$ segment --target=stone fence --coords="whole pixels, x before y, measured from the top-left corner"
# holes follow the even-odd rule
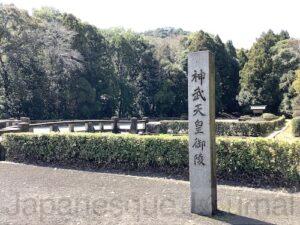
[[[115,116],[108,120],[75,120],[61,121],[38,123],[31,123],[30,118],[26,117],[22,117],[18,120],[19,119],[13,119],[4,120],[0,121],[0,135],[5,133],[24,132],[32,132],[38,128],[49,128],[49,132],[60,132],[60,127],[67,127],[69,132],[75,132],[75,126],[85,126],[83,132],[97,132],[95,131],[104,132],[108,132],[117,133],[126,132],[135,134],[140,133],[147,133],[147,124],[149,120],[146,116],[139,120],[135,117],[133,117],[129,120],[122,120]],[[138,128],[138,124],[143,124],[142,128]],[[95,125],[100,128],[95,130]],[[126,129],[123,125],[129,125]]]

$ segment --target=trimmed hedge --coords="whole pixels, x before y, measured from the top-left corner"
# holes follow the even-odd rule
[[[286,117],[282,116],[280,118],[270,121],[240,121],[236,122],[218,121],[216,123],[216,134],[220,136],[246,136],[255,137],[266,136],[273,132],[275,130],[279,129],[284,126],[285,122],[285,118]]]
[[[166,134],[169,133],[177,134],[182,133],[187,134],[188,132],[188,120],[164,120],[160,121],[160,133]]]
[[[300,117],[295,117],[297,118],[292,119],[292,131],[294,136],[296,137],[300,137]]]
[[[285,123],[285,117],[281,116],[280,118],[270,121],[228,121],[216,120],[216,135],[221,136],[246,136],[255,137],[266,136],[271,133],[275,130],[281,128]],[[183,133],[188,134],[188,121],[184,121],[164,120],[166,121],[161,121],[160,132],[165,134],[170,133],[176,134]]]
[[[263,113],[262,118],[267,121],[271,121],[279,118],[278,117],[278,116],[275,115],[271,113]]]
[[[111,168],[137,170],[152,169],[164,172],[180,174],[187,176],[188,172],[188,136],[154,135],[146,136],[136,135],[90,134],[50,134],[40,135],[39,134],[5,134],[3,144],[7,152],[6,157],[10,161],[36,163],[43,162],[67,166],[77,166],[82,167],[91,165],[100,168]],[[300,142],[290,143],[268,139],[258,138],[226,138],[217,138],[217,169],[218,177],[228,180],[243,181],[254,183],[264,182],[271,183],[288,184],[286,183],[299,184],[300,179],[299,174]]]

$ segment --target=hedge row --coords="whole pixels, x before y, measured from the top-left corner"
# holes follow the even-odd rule
[[[271,121],[228,121],[216,120],[216,135],[221,136],[248,136],[253,137],[266,136],[271,133],[275,130],[281,128],[285,123],[285,117],[283,116],[279,118]],[[188,121],[174,121],[168,120],[170,121],[164,120],[166,121],[161,121],[160,130],[161,133],[172,133],[176,134],[181,133],[188,133]]]
[[[300,137],[300,117],[296,117],[292,119],[292,132],[295,137]]]
[[[163,172],[171,172],[186,175],[188,174],[188,136],[155,135],[151,136],[127,135],[99,134],[49,134],[45,135],[27,134],[6,134],[3,143],[3,145],[7,152],[6,157],[10,161],[36,163],[41,162],[72,166],[76,165],[80,167],[88,165],[92,165],[101,168],[111,168],[135,170],[153,169]],[[260,138],[217,138],[217,173],[219,178],[230,180],[251,182],[286,183],[299,184],[300,179],[299,174],[300,142],[289,143]]]
[[[218,121],[216,124],[216,131],[217,135],[224,136],[248,136],[255,137],[266,136],[276,130],[279,129],[284,126],[285,122],[285,118],[286,117],[282,116],[280,118],[270,121],[235,121],[231,122],[223,121]]]

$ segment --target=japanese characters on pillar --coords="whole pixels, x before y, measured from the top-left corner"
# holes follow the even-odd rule
[[[211,216],[215,212],[217,207],[216,198],[216,181],[215,168],[216,164],[215,153],[215,87],[214,56],[208,51],[201,51],[199,52],[194,52],[189,54],[188,59],[188,95],[189,105],[189,165],[191,189],[191,211],[198,214]]]

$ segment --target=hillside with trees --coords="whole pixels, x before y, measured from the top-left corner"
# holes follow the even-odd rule
[[[250,104],[266,104],[270,112],[291,115],[293,106],[298,94],[299,78],[296,74],[300,64],[300,44],[298,40],[289,37],[288,33],[284,31],[278,34],[271,31],[262,34],[249,50],[243,49],[236,49],[231,41],[223,42],[219,36],[200,31],[194,33],[174,28],[159,28],[155,30],[138,33],[128,30],[116,28],[102,30],[90,24],[85,23],[71,14],[63,13],[51,8],[35,9],[32,15],[11,5],[0,5],[0,113],[2,118],[28,116],[33,119],[64,119],[103,118],[116,115],[120,117],[139,116],[160,117],[179,117],[187,115],[187,55],[189,51],[209,50],[214,53],[216,65],[217,114],[248,113]]]

